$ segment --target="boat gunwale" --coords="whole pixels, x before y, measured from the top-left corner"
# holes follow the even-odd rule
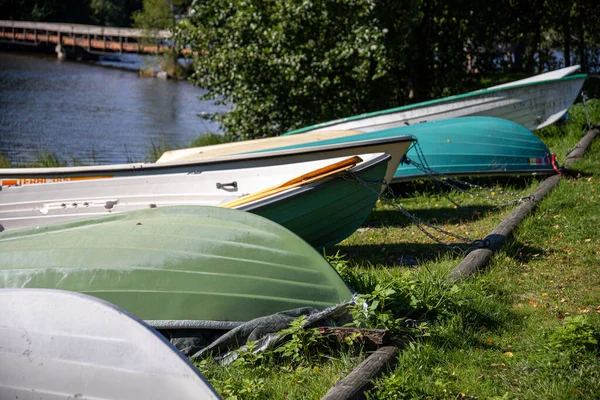
[[[242,164],[252,160],[287,158],[291,156],[314,153],[324,153],[337,150],[365,147],[360,153],[368,153],[368,147],[384,145],[390,143],[412,142],[416,139],[408,134],[399,136],[391,136],[384,138],[352,141],[282,150],[248,154],[238,154],[201,160],[191,160],[160,163],[128,164],[99,165],[95,166],[46,168],[8,168],[0,169],[0,178],[20,177],[38,177],[59,176],[67,174],[96,173],[118,172],[137,173],[143,174],[144,171],[157,171],[206,165],[231,164]]]
[[[522,175],[553,175],[557,173],[551,166],[548,169],[540,170],[533,169],[529,170],[500,170],[496,171],[492,170],[488,171],[468,172],[452,173],[454,172],[442,172],[438,175],[434,174],[428,174],[423,172],[418,174],[403,175],[397,177],[395,175],[391,183],[397,183],[406,182],[414,180],[427,180],[439,178],[443,179],[444,175],[452,177],[487,176],[500,176],[507,175],[505,176]]]
[[[385,153],[381,155],[358,165],[345,172],[327,178],[310,185],[306,185],[291,189],[279,194],[267,197],[248,204],[248,205],[237,208],[239,210],[253,212],[267,206],[302,194],[311,190],[319,189],[318,187],[334,179],[343,179],[343,176],[349,172],[354,173],[360,173],[376,167],[385,161],[390,162],[393,156]]]

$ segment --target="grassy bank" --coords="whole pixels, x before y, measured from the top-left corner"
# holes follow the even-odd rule
[[[487,269],[463,282],[448,282],[447,275],[460,261],[474,240],[481,239],[513,210],[515,197],[500,194],[504,191],[523,196],[532,193],[542,180],[534,177],[481,179],[474,181],[492,189],[481,193],[484,198],[437,187],[430,182],[421,182],[394,187],[398,197],[379,202],[369,219],[357,232],[328,252],[330,262],[369,305],[366,310],[358,306],[353,315],[356,326],[390,329],[395,344],[401,349],[396,366],[375,383],[368,396],[373,399],[580,399],[600,398],[599,340],[600,336],[600,184],[600,139],[590,147],[586,159],[573,166],[581,174],[575,178],[563,179],[558,186],[519,227],[500,252],[494,255]],[[245,351],[229,366],[222,366],[210,359],[199,360],[196,364],[224,398],[244,399],[319,399],[335,383],[369,355],[358,337],[333,345],[312,331],[293,326],[284,333],[291,339],[278,349],[257,354]],[[569,120],[561,126],[549,127],[537,133],[562,162],[587,129],[582,104],[571,107]],[[398,210],[399,204],[423,220],[454,234],[451,238],[431,230],[435,238],[424,235],[420,228]],[[600,100],[589,102],[591,122],[600,122]],[[44,155],[34,166],[49,166],[60,161],[50,155]],[[156,148],[157,156],[165,149]]]
[[[356,321],[363,326],[391,329],[401,350],[396,367],[377,381],[368,396],[374,399],[475,399],[564,399],[600,397],[600,371],[598,355],[600,334],[600,205],[600,143],[595,141],[585,160],[574,166],[582,175],[576,179],[563,179],[558,186],[521,225],[499,253],[494,255],[487,270],[463,282],[450,284],[446,274],[462,260],[462,253],[428,237],[396,208],[399,203],[420,218],[470,240],[481,239],[514,208],[506,205],[513,197],[500,195],[500,189],[522,195],[531,194],[542,180],[534,178],[489,179],[476,181],[494,188],[489,200],[454,191],[442,191],[427,182],[395,188],[400,196],[391,202],[380,201],[366,224],[357,232],[330,251],[329,259],[349,284],[375,306],[366,313],[355,313]],[[258,356],[245,353],[232,365],[225,368],[207,359],[197,365],[225,398],[320,398],[329,388],[369,354],[360,345],[344,343],[333,348],[309,331],[296,330],[285,350],[267,352]],[[582,105],[575,105],[566,124],[545,129],[537,133],[562,162],[587,129]],[[438,239],[465,249],[471,245],[469,241],[435,235]],[[591,121],[600,121],[600,101],[591,101]]]

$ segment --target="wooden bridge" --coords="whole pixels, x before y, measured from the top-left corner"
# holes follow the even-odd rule
[[[57,23],[49,23],[22,21],[0,20],[0,43],[36,46],[43,45],[56,45],[55,50],[60,58],[65,58],[68,46],[72,49],[82,49],[91,54],[156,53],[165,52],[173,46],[169,41],[171,33],[165,30],[151,32],[140,29],[108,27],[89,25]]]

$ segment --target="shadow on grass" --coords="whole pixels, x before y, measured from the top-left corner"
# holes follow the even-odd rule
[[[388,244],[384,245],[378,244],[352,245],[345,246],[341,245],[334,246],[329,252],[334,255],[338,250],[341,254],[345,254],[351,261],[358,265],[400,265],[408,267],[414,267],[427,262],[434,261],[447,256],[456,258],[458,263],[463,257],[461,252],[441,244],[405,243],[399,244]],[[463,243],[457,243],[452,246],[465,250],[471,246],[471,244]]]
[[[520,190],[529,188],[534,182],[538,182],[544,179],[544,177],[538,177],[531,175],[524,175],[520,176],[504,176],[484,177],[480,176],[462,177],[455,178],[475,185],[496,190],[499,188],[505,188],[509,187],[513,190]],[[394,183],[390,185],[392,191],[396,196],[407,197],[422,193],[451,193],[457,190],[436,180],[417,180],[413,181],[400,183]]]
[[[547,251],[542,248],[529,245],[521,241],[509,240],[504,247],[506,254],[510,257],[517,260],[524,262],[528,262],[538,257],[543,257],[547,256]]]
[[[423,209],[416,211],[408,210],[412,214],[425,222],[436,224],[453,224],[465,222],[474,222],[484,217],[489,213],[496,212],[498,208],[494,206],[471,206],[452,208],[454,207],[443,207]],[[385,227],[387,226],[399,228],[411,226],[414,222],[398,210],[373,210],[364,225],[370,227]]]

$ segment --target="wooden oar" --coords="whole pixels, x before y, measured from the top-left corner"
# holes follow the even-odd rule
[[[361,157],[355,156],[349,158],[318,169],[307,173],[297,177],[284,183],[267,188],[220,205],[218,206],[225,208],[233,208],[257,200],[261,199],[286,190],[323,179],[334,174],[345,171],[353,167],[362,161]]]

